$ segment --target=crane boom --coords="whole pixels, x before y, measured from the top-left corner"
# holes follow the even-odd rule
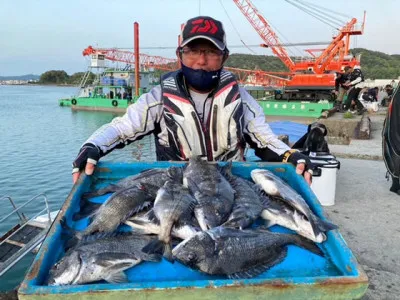
[[[271,48],[273,53],[280,58],[283,63],[287,66],[290,71],[294,71],[295,64],[294,63],[286,51],[284,47],[280,46],[283,44],[279,41],[278,37],[272,29],[270,25],[257,9],[251,2],[250,0],[233,0],[237,6],[245,16],[260,36],[263,39],[267,46]]]
[[[106,59],[113,61],[117,61],[122,62],[133,65],[135,64],[135,59],[134,52],[127,51],[114,48],[94,48],[90,46],[83,51],[83,56],[95,54],[100,54],[104,55]],[[171,70],[171,63],[172,65],[176,64],[176,59],[167,58],[159,56],[153,56],[141,53],[139,56],[139,65],[147,67],[151,67],[162,70]]]

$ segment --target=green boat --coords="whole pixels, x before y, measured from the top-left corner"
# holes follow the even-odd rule
[[[69,98],[59,99],[59,106],[68,106],[75,110],[105,111],[118,112],[125,112],[126,108],[137,100],[140,96],[151,88],[156,83],[154,79],[153,72],[147,71],[140,71],[140,86],[138,95],[135,95],[135,71],[128,69],[115,69],[108,68],[95,75],[93,83],[89,84],[90,73],[92,75],[92,69],[91,66],[82,78],[77,95]]]
[[[272,87],[268,88],[264,87],[250,86],[244,86],[247,91],[255,98],[263,109],[266,116],[281,116],[298,117],[319,118],[323,115],[324,111],[330,111],[334,106],[334,102],[330,99],[312,99],[294,100],[282,99],[276,96],[278,90]]]

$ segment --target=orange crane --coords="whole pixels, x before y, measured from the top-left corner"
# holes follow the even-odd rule
[[[83,56],[94,55],[104,55],[105,59],[112,61],[122,62],[133,65],[135,64],[135,53],[130,51],[122,50],[115,48],[93,48],[91,45],[82,51]],[[152,56],[145,54],[139,53],[139,65],[146,67],[152,67],[156,69],[169,71],[170,70],[175,70],[177,67],[177,60],[163,57],[159,56]]]
[[[244,15],[265,43],[261,46],[271,48],[272,52],[282,61],[289,70],[291,74],[290,80],[287,84],[283,93],[276,93],[276,99],[313,99],[317,100],[323,98],[333,99],[332,91],[335,85],[335,72],[341,72],[345,66],[351,66],[360,65],[360,61],[353,57],[348,59],[350,36],[355,35],[362,35],[365,21],[365,12],[363,23],[361,29],[356,28],[357,19],[353,18],[340,29],[338,33],[326,49],[317,49],[322,53],[318,56],[314,55],[315,50],[308,50],[307,52],[312,53],[312,57],[295,62],[291,58],[275,33],[267,21],[253,4],[250,0],[233,0],[236,5]]]
[[[273,75],[261,70],[250,70],[235,68],[225,67],[225,69],[233,73],[237,76],[238,82],[244,85],[248,85],[261,86],[275,88],[280,88],[288,83],[288,79]],[[83,56],[96,55],[104,55],[104,58],[113,61],[123,62],[131,65],[135,65],[135,53],[130,51],[122,50],[115,48],[96,48],[89,46],[82,52]],[[167,58],[159,56],[153,56],[139,53],[139,66],[146,68],[150,68],[167,71],[173,71],[178,69],[178,59]]]

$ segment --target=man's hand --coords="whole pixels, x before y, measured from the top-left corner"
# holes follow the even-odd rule
[[[305,155],[297,151],[293,150],[289,150],[284,154],[284,158],[283,161],[285,162],[289,162],[296,166],[296,173],[303,176],[306,181],[310,186],[312,182],[313,169],[314,165],[311,162],[309,158]]]
[[[85,170],[85,175],[92,175],[95,169],[95,166],[100,158],[100,151],[98,147],[90,143],[87,143],[82,146],[76,159],[74,160],[73,165],[72,175],[73,183],[77,181],[80,175],[80,170]]]

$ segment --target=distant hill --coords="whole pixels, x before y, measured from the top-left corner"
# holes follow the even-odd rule
[[[24,75],[16,76],[0,76],[0,80],[36,80],[40,79],[40,75],[28,74]]]
[[[389,55],[382,52],[374,51],[362,48],[355,48],[350,51],[353,55],[361,54],[361,66],[366,79],[397,79],[400,75],[400,54]],[[238,54],[232,53],[226,63],[226,67],[231,67],[252,70],[256,69],[268,71],[287,71],[287,69],[280,59],[274,56],[243,54]],[[61,70],[59,71],[51,70],[40,75],[42,76],[30,74],[19,76],[0,76],[0,80],[40,80],[41,83],[74,84],[78,84],[84,73],[80,72],[70,75]],[[165,73],[165,71],[158,71],[158,73]]]
[[[363,48],[355,48],[351,50],[352,54],[356,55],[361,53],[361,67],[366,78],[375,79],[397,79],[400,75],[400,55],[389,55],[381,52],[368,50]],[[225,65],[229,67],[248,69],[259,69],[267,71],[287,71],[287,69],[281,61],[281,60],[274,56],[255,55],[245,54],[231,54]]]

